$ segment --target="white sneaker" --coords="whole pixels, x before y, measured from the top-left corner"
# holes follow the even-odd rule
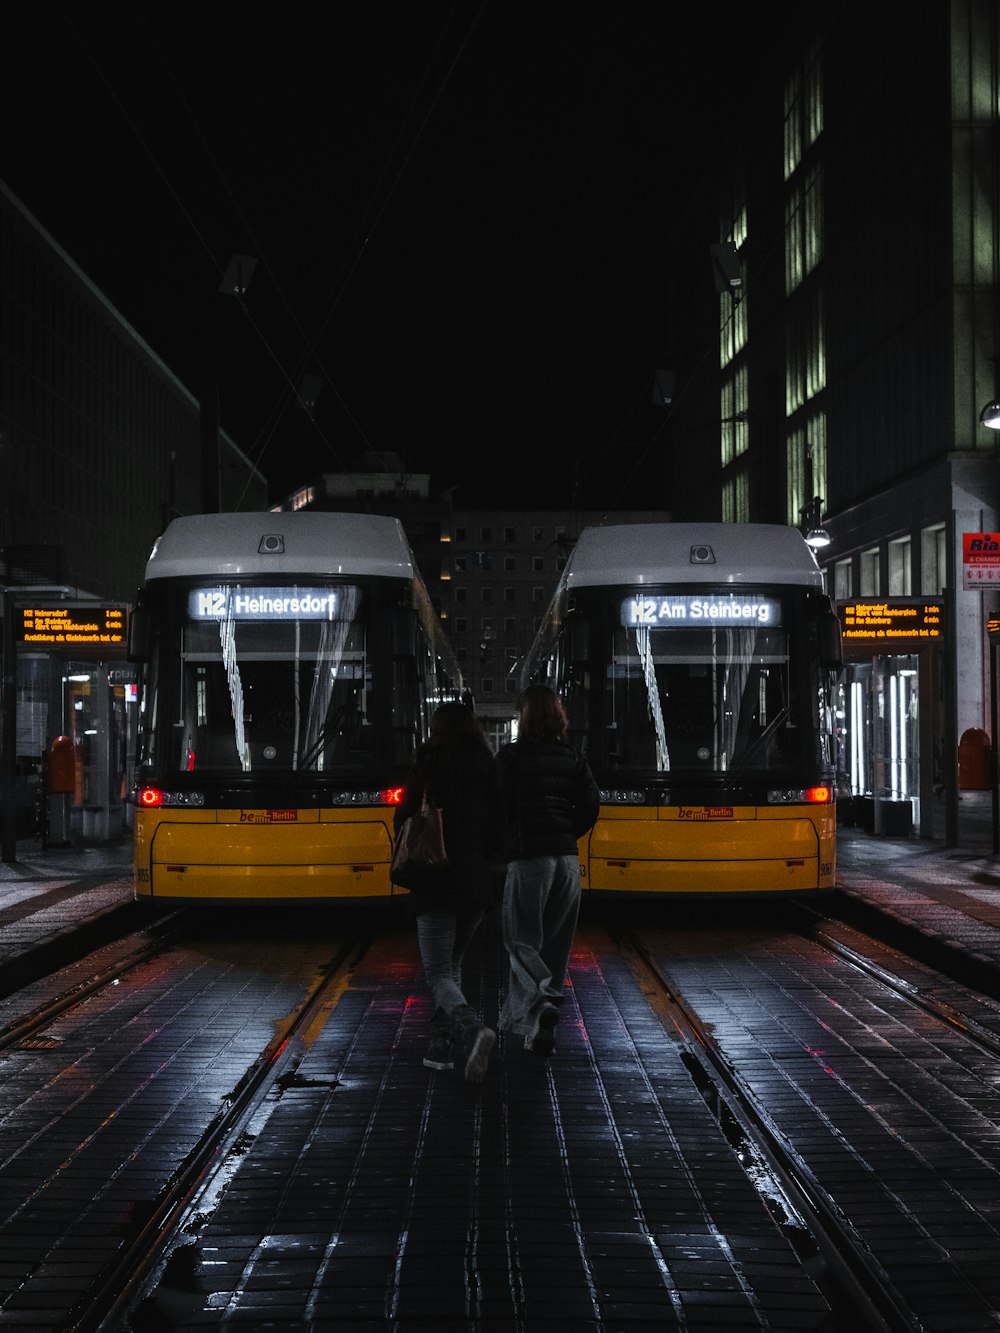
[[[496,1041],[496,1033],[487,1026],[483,1025],[478,1027],[466,1042],[467,1056],[464,1073],[466,1081],[476,1083],[482,1082],[488,1066],[489,1058]]]

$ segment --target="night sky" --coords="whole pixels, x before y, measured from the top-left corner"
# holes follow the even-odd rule
[[[269,478],[274,501],[323,470],[351,469],[363,450],[396,451],[411,471],[430,472],[434,493],[454,486],[456,503],[561,507],[576,499],[585,508],[659,505],[656,438],[663,417],[651,404],[653,376],[683,333],[682,295],[700,267],[711,291],[707,244],[695,255],[671,252],[670,226],[720,142],[775,34],[733,6],[713,6],[685,20],[678,7],[473,4],[274,7],[35,4],[15,19],[5,10],[0,177],[192,392],[217,381],[223,426]],[[233,254],[257,260],[244,304],[218,289]],[[305,375],[322,384],[312,422],[295,399]]]

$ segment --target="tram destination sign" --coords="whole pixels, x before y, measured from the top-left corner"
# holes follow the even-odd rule
[[[358,589],[350,585],[338,587],[301,587],[295,586],[267,587],[255,586],[251,587],[223,586],[198,588],[190,592],[188,599],[188,615],[194,620],[242,620],[259,621],[282,620],[319,620],[330,621],[351,618],[357,605]]]
[[[126,641],[126,608],[124,604],[61,602],[57,603],[38,603],[18,607],[15,622],[15,639],[27,645],[60,647],[65,648],[83,646],[124,646]]]
[[[869,651],[873,645],[890,645],[899,648],[943,638],[945,624],[943,603],[937,599],[878,599],[860,598],[838,602],[837,606],[845,647],[855,643]]]
[[[782,624],[780,600],[763,596],[750,596],[727,593],[708,593],[695,595],[664,594],[641,591],[628,596],[620,605],[620,621],[624,627],[674,628],[746,626],[750,625],[776,627]]]

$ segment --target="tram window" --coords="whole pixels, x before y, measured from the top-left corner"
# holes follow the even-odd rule
[[[789,703],[790,690],[786,633],[782,630],[649,630],[616,628],[607,677],[605,709],[605,749],[609,762],[663,772],[679,769],[722,772],[737,767],[780,767],[793,761],[799,744]]]
[[[212,770],[261,771],[268,768],[324,771],[358,762],[358,753],[371,747],[370,707],[371,683],[364,624],[356,618],[361,600],[357,590],[351,590],[346,619],[331,621],[270,620],[252,621],[217,619],[187,622],[182,631],[176,721],[172,730],[170,763],[183,771]]]

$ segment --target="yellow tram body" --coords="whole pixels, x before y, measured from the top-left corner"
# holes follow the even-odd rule
[[[836,806],[826,805],[766,807],[749,806],[723,807],[686,806],[647,808],[603,807],[597,825],[579,843],[583,888],[593,893],[678,894],[801,894],[831,892],[835,882]]]
[[[401,894],[388,880],[392,841],[392,809],[365,811],[323,808],[316,810],[189,810],[163,809],[137,812],[135,827],[135,886],[137,899],[168,903],[218,902],[269,903],[312,900],[372,900]]]

